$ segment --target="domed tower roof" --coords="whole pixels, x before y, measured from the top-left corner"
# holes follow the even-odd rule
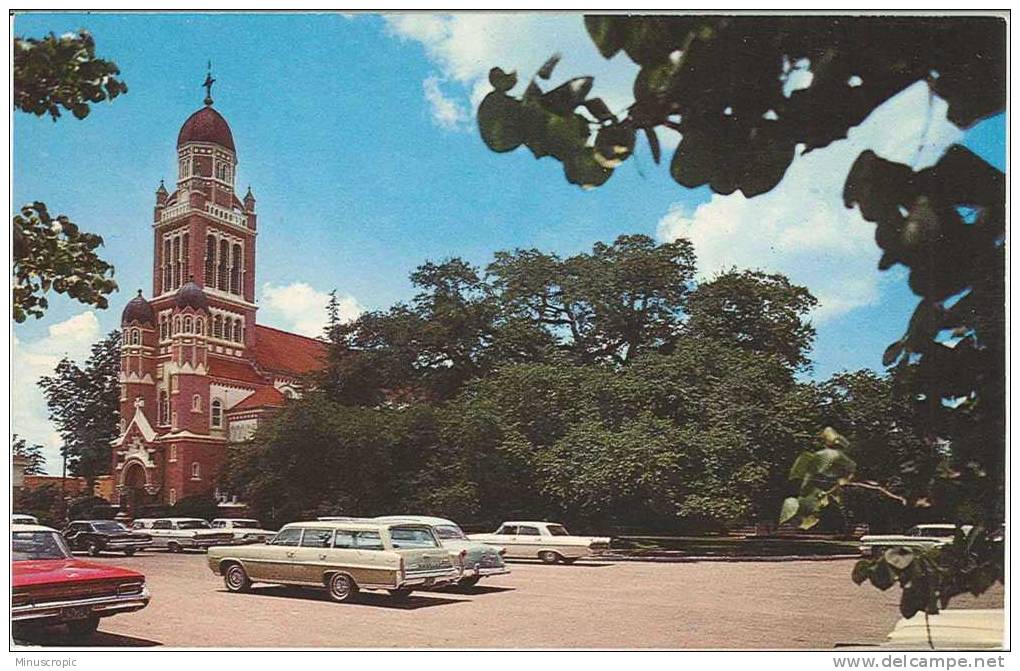
[[[178,148],[189,142],[197,142],[214,143],[236,152],[231,130],[223,116],[210,106],[206,106],[191,115],[185,122],[181,128],[177,142]]]
[[[208,312],[208,300],[202,289],[195,283],[190,280],[178,289],[175,296],[175,302],[177,307],[182,309],[187,307]]]
[[[155,325],[155,314],[150,304],[142,295],[141,289],[139,289],[137,295],[132,300],[128,302],[123,311],[121,323],[126,325],[135,322],[142,324]]]

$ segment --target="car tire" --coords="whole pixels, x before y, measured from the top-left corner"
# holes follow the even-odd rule
[[[179,553],[183,550],[179,543],[175,542],[169,542],[167,545],[167,550],[171,553]]]
[[[408,588],[402,588],[400,589],[392,589],[388,590],[389,594],[396,600],[406,600],[411,594],[413,590]]]
[[[470,576],[472,577],[461,578],[457,583],[457,585],[467,587],[471,587],[477,585],[480,579],[480,576]]]
[[[326,581],[327,591],[330,599],[336,602],[341,603],[352,601],[360,589],[355,582],[349,575],[342,573],[335,573],[328,576]]]
[[[223,574],[225,587],[228,591],[238,593],[246,593],[250,591],[251,587],[251,581],[242,565],[237,563],[233,563],[227,566]]]
[[[126,549],[125,548],[124,553],[126,557],[130,557],[134,555],[136,551],[136,549],[130,548],[131,549]]]
[[[70,634],[75,637],[83,637],[90,636],[96,632],[100,618],[97,616],[93,616],[86,619],[72,622],[67,622],[65,626]]]
[[[101,554],[101,550],[98,544],[94,542],[90,542],[87,548],[87,552],[89,556],[93,557],[97,557]]]
[[[548,564],[554,564],[559,561],[560,557],[556,552],[550,551],[542,551],[538,553],[538,557],[543,563]]]

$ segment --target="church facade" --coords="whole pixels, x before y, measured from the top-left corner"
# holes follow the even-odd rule
[[[300,392],[303,377],[321,367],[326,354],[322,341],[260,325],[256,320],[256,203],[249,187],[242,200],[235,193],[237,154],[231,129],[208,95],[204,106],[186,120],[177,137],[177,188],[170,193],[161,182],[156,194],[153,222],[153,270],[151,299],[141,292],[123,308],[120,383],[121,432],[111,446],[112,472],[121,509],[136,512],[149,505],[172,505],[185,497],[217,492],[217,478],[224,464],[229,443],[246,440],[262,422]]]

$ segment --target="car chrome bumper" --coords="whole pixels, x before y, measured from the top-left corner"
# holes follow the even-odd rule
[[[103,551],[122,551],[128,549],[135,550],[139,550],[151,547],[153,542],[149,541],[140,541],[137,542],[106,543],[103,547]]]
[[[511,572],[510,568],[506,566],[492,567],[484,567],[477,565],[470,567],[466,567],[461,574],[461,578],[482,577],[495,575],[508,574]]]
[[[461,572],[455,568],[449,569],[408,573],[398,585],[398,588],[407,587],[428,587],[444,585],[458,580],[461,576]]]
[[[147,606],[150,599],[150,594],[146,585],[140,593],[111,596],[95,597],[91,598],[21,605],[12,607],[12,621],[24,621],[53,619],[60,620],[63,610],[73,608],[88,608],[91,613],[100,617],[121,613],[137,611]]]

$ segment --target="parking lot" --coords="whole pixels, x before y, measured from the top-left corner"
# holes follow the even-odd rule
[[[402,603],[383,593],[364,592],[355,604],[334,604],[320,591],[258,585],[251,594],[226,593],[220,578],[208,570],[204,553],[171,554],[148,550],[131,558],[110,555],[97,560],[144,572],[153,597],[148,608],[103,620],[91,646],[259,647],[622,648],[830,648],[842,644],[879,643],[897,621],[898,588],[884,593],[850,582],[851,561],[653,563],[584,561],[571,566],[513,562],[512,574],[486,579],[475,588],[416,593]],[[1002,607],[1002,589],[998,586],[980,599],[960,598],[953,607]],[[37,645],[72,645],[59,629],[32,636]]]

